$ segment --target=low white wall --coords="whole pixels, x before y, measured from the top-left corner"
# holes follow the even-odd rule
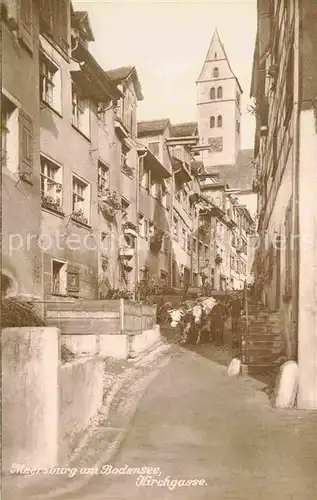
[[[149,349],[160,340],[160,325],[155,325],[153,329],[147,330],[139,334],[133,335],[131,336],[130,353],[129,351],[130,356],[135,356]]]
[[[48,467],[56,465],[58,454],[58,390],[59,340],[59,329],[52,327],[26,327],[22,328],[7,328],[2,331],[2,420],[3,424],[2,435],[3,471],[10,470],[14,463],[25,464],[29,467]]]
[[[98,348],[99,350],[98,341],[98,335],[61,335],[61,341],[62,345],[64,345],[75,354],[98,354]]]
[[[60,366],[59,381],[59,394],[60,402],[59,425],[59,463],[67,460],[70,445],[75,435],[84,430],[89,422],[96,414],[102,405],[103,389],[103,376],[104,366],[102,360],[93,356],[92,358],[85,358]]]
[[[127,359],[129,354],[129,336],[125,334],[113,335],[103,334],[99,336],[99,352],[101,357],[112,357],[116,359]]]

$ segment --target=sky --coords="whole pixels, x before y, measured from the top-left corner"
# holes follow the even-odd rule
[[[132,64],[136,67],[145,100],[138,103],[138,121],[165,118],[170,118],[172,123],[196,121],[196,104],[197,98],[196,81],[202,68],[214,30],[217,28],[232,68],[241,85],[244,92],[242,99],[242,121],[241,128],[242,148],[252,148],[254,135],[254,119],[247,111],[247,107],[250,102],[250,86],[256,29],[256,0],[186,0],[167,0],[163,1],[147,0],[114,0],[73,0],[74,10],[88,10],[95,41],[90,43],[90,51],[99,63],[105,70]]]

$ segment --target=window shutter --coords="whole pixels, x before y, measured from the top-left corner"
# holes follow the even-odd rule
[[[32,0],[20,0],[19,17],[19,37],[30,51],[33,52],[33,19],[32,4]]]
[[[67,272],[67,291],[70,292],[79,292],[79,273],[75,271],[71,271],[73,272]]]
[[[24,112],[20,111],[19,118],[19,172],[25,181],[32,183],[33,165],[33,128],[32,119],[27,115]]]

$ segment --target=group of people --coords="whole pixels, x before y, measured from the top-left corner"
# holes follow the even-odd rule
[[[243,310],[243,304],[238,294],[231,297],[224,297],[222,301],[211,298],[207,299],[199,298],[195,301],[183,301],[180,308],[168,310],[168,313],[172,321],[171,326],[179,326],[181,337],[181,343],[191,343],[196,344],[211,341],[218,345],[222,345],[224,341],[225,322],[231,317],[232,340],[232,349],[236,352],[240,350],[241,332],[241,314]],[[212,307],[209,303],[209,309],[204,306],[204,303],[209,301],[213,301]]]

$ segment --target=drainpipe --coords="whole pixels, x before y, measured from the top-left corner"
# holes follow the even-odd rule
[[[138,226],[138,218],[139,210],[140,202],[139,204],[140,192],[140,173],[141,169],[140,166],[142,161],[142,166],[143,168],[144,159],[147,154],[147,149],[143,154],[138,157],[136,177],[136,221]],[[134,296],[134,300],[136,296],[136,289],[138,284],[139,278],[139,261],[138,248],[139,236],[137,236],[135,242],[135,277]]]
[[[293,239],[294,243],[294,264],[292,267],[292,329],[292,339],[295,345],[294,354],[296,360],[298,357],[298,325],[299,313],[298,309],[299,305],[299,286],[300,284],[299,269],[300,249],[299,244],[300,231],[299,220],[299,179],[300,175],[299,168],[299,159],[300,111],[300,104],[299,106],[300,94],[299,76],[300,72],[300,56],[299,52],[300,38],[300,34],[299,30],[300,24],[300,11],[299,0],[295,0],[295,14],[294,37],[294,105],[293,109],[294,117],[294,139],[293,143],[294,151],[294,159],[292,179],[292,219],[294,231],[296,238]]]

